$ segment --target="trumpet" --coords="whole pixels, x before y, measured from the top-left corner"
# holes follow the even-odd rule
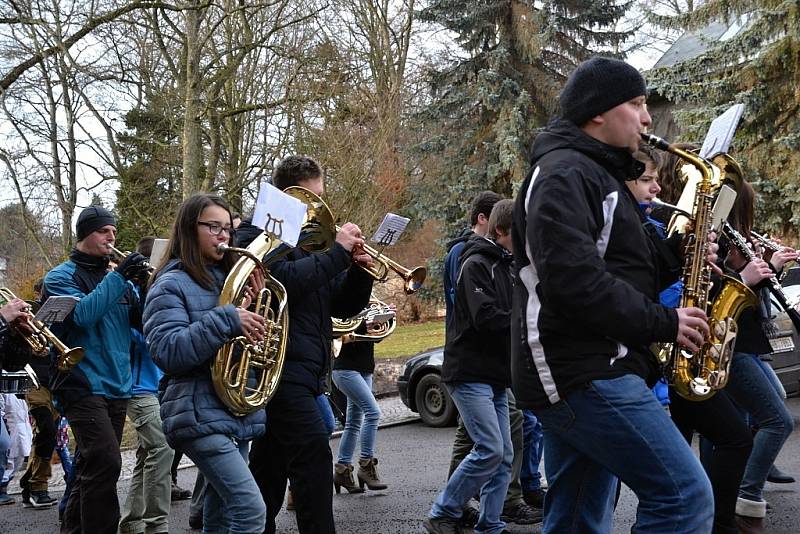
[[[31,348],[34,353],[42,353],[47,351],[51,343],[59,354],[56,364],[59,371],[68,372],[78,364],[84,357],[84,349],[81,347],[69,348],[51,332],[45,324],[31,316],[24,320],[31,332],[26,332],[20,329],[16,329],[23,337]],[[9,289],[5,287],[0,287],[0,297],[7,302],[17,298],[15,294]]]
[[[121,251],[110,244],[109,247],[114,254],[118,257],[120,261],[124,260],[128,256],[133,253],[130,251]],[[147,268],[148,274],[152,274],[154,270],[154,266],[153,266],[148,262],[144,262],[144,264]]]
[[[406,294],[412,294],[419,290],[427,276],[427,269],[421,265],[410,270],[384,255],[368,245],[363,245],[363,251],[374,259],[374,267],[359,266],[379,282],[384,282],[388,279],[389,271],[394,271],[404,279],[404,290]],[[325,225],[323,225],[325,242],[335,240],[335,235],[328,226],[333,218],[332,214],[325,202],[314,193],[304,188],[297,186],[285,188],[284,193],[294,197],[305,203],[308,207],[309,214],[315,214],[320,210],[324,215]],[[309,252],[317,252],[325,249],[316,249],[312,247],[302,247]],[[334,232],[339,232],[342,228],[336,224]]]
[[[404,281],[404,292],[409,295],[417,292],[423,284],[427,274],[427,269],[423,266],[418,266],[410,269],[403,266],[370,246],[365,244],[360,248],[368,255],[373,258],[374,264],[372,267],[359,266],[374,278],[377,282],[385,282],[388,278],[390,270],[398,274]],[[336,225],[337,232],[342,228]]]

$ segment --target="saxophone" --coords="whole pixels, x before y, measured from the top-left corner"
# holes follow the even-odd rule
[[[737,329],[737,319],[745,308],[757,305],[758,298],[746,285],[731,276],[723,276],[719,293],[712,301],[710,293],[712,288],[711,268],[705,261],[710,243],[706,237],[712,229],[712,217],[714,166],[702,157],[671,145],[659,137],[642,133],[642,140],[655,148],[673,153],[693,166],[701,173],[701,179],[697,184],[692,211],[693,231],[687,236],[682,281],[684,285],[679,307],[696,307],[705,311],[709,319],[710,334],[698,352],[694,354],[673,343],[658,345],[657,356],[666,369],[666,378],[680,396],[688,400],[697,401],[708,399],[727,384]]]

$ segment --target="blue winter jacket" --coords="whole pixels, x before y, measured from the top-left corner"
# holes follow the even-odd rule
[[[214,289],[204,288],[182,269],[179,261],[172,258],[158,275],[147,295],[144,313],[144,331],[151,354],[156,363],[166,374],[160,389],[161,416],[168,443],[174,448],[183,440],[214,434],[222,434],[241,440],[250,440],[265,433],[266,414],[263,409],[242,417],[234,416],[219,399],[211,381],[210,365],[217,352],[225,342],[243,333],[237,311],[233,305],[218,306],[219,294],[225,279],[225,273],[217,265],[210,268],[215,282]]]
[[[118,272],[107,272],[108,258],[88,256],[73,249],[69,260],[52,269],[44,278],[44,298],[60,295],[74,296],[80,299],[64,323],[54,325],[53,332],[69,347],[83,347],[85,355],[78,365],[67,375],[59,374],[54,392],[61,404],[68,404],[90,395],[114,399],[130,398],[131,392],[131,372],[130,368],[131,324],[138,324],[138,304],[128,283]]]

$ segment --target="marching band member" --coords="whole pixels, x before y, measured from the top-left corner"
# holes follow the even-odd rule
[[[649,126],[645,81],[635,68],[619,60],[595,57],[577,66],[560,94],[561,117],[552,121],[534,142],[531,172],[520,188],[515,207],[513,234],[517,280],[512,328],[512,377],[519,407],[532,409],[543,425],[546,476],[550,487],[545,498],[543,534],[610,533],[617,476],[639,496],[635,532],[710,532],[713,519],[712,489],[700,463],[649,388],[659,375],[656,359],[647,347],[652,342],[676,342],[696,352],[709,332],[705,312],[697,308],[670,309],[658,303],[658,289],[674,281],[660,278],[660,262],[643,228],[637,205],[623,183],[641,175],[644,166],[631,157],[640,144],[640,133]]]
[[[77,243],[68,260],[48,272],[44,280],[44,301],[51,296],[71,296],[79,299],[67,319],[52,330],[66,345],[84,347],[85,357],[68,373],[56,373],[51,380],[56,404],[69,420],[77,445],[73,485],[65,511],[61,528],[62,533],[116,533],[120,515],[116,487],[121,467],[120,445],[128,400],[131,394],[131,378],[130,363],[131,326],[140,327],[140,312],[129,281],[141,279],[147,272],[145,258],[139,254],[131,254],[113,270],[109,271],[109,258],[116,234],[116,222],[112,213],[100,206],[88,206],[79,215],[76,226]]]
[[[247,465],[248,443],[265,432],[266,416],[262,409],[241,417],[233,416],[216,394],[211,378],[210,363],[223,344],[243,334],[250,343],[264,339],[264,318],[241,307],[218,305],[220,291],[235,259],[218,251],[218,244],[229,243],[233,233],[231,213],[226,202],[220,197],[209,194],[197,194],[182,202],[167,247],[167,258],[153,275],[144,312],[144,330],[153,358],[165,374],[160,387],[161,415],[165,435],[170,446],[181,449],[198,467],[207,482],[203,513],[204,532],[262,533],[265,523],[266,511],[263,499]],[[250,287],[259,288],[258,275],[252,275]]]
[[[354,268],[354,263],[371,264],[372,259],[359,248],[365,243],[360,230],[355,224],[345,223],[336,235],[336,241],[327,252],[312,254],[296,247],[286,256],[270,265],[271,275],[285,286],[289,301],[289,336],[281,381],[275,394],[266,407],[269,422],[266,435],[254,441],[250,457],[251,467],[267,504],[268,515],[266,533],[275,533],[275,518],[281,508],[286,490],[287,479],[291,481],[299,533],[330,534],[335,532],[332,507],[333,465],[328,433],[317,404],[317,397],[322,393],[330,363],[332,332],[332,317],[350,317],[361,311],[367,304],[372,289],[372,278],[360,268]],[[289,156],[280,163],[273,176],[273,185],[282,190],[292,186],[301,186],[318,195],[324,193],[324,175],[318,163],[307,157]]]
[[[769,294],[763,281],[781,270],[786,262],[796,260],[798,256],[797,252],[788,248],[773,254],[769,262],[759,259],[748,262],[735,247],[731,247],[725,264],[738,273],[742,280],[761,297],[757,308],[744,310],[737,323],[739,328],[726,391],[741,409],[748,413],[758,428],[740,486],[736,505],[737,523],[741,533],[748,534],[763,533],[763,522],[766,512],[766,502],[763,497],[763,488],[770,470],[782,447],[794,428],[793,418],[772,383],[771,378],[761,366],[760,355],[773,352],[763,327],[769,316],[764,306],[769,300]],[[743,236],[750,236],[754,218],[755,194],[751,184],[744,182],[728,219],[729,223]]]
[[[674,387],[667,387],[667,394],[672,420],[690,445],[695,431],[714,445],[708,463],[704,466],[711,482],[714,498],[714,515],[713,534],[737,534],[735,511],[738,490],[752,446],[752,437],[737,408],[724,389],[703,400],[688,400],[677,394]],[[648,216],[654,198],[662,191],[659,182],[662,178],[657,169],[662,169],[664,182],[668,184],[681,183],[677,173],[677,156],[668,153],[665,159],[673,163],[669,166],[660,166],[659,154],[644,145],[633,155],[645,164],[645,171],[636,181],[628,181],[627,185],[638,202],[644,216],[654,225],[662,225]],[[666,306],[677,307],[681,299],[682,282],[677,282],[660,293],[660,302]],[[664,202],[675,204],[678,198],[661,198]],[[659,385],[664,383],[660,379],[653,391],[659,396]],[[674,187],[667,187],[666,192],[680,190]],[[663,226],[657,226],[660,233],[664,233]]]
[[[349,334],[344,334],[342,341],[342,347],[333,364],[332,379],[336,386],[347,398],[346,416],[344,429],[340,442],[337,462],[334,468],[334,486],[338,494],[342,486],[350,493],[362,493],[365,484],[371,490],[382,490],[389,487],[379,479],[377,468],[377,459],[374,454],[378,428],[381,412],[372,390],[373,376],[375,366],[374,351],[375,343],[382,341],[382,337],[374,340],[364,339],[349,340]],[[353,459],[356,443],[360,436],[360,450],[357,475],[358,486],[353,478]],[[369,327],[367,319],[352,333],[363,336]]]

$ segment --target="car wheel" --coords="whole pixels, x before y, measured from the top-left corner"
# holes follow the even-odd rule
[[[439,375],[435,373],[429,373],[422,377],[417,385],[415,392],[416,407],[424,423],[430,426],[437,427],[442,427],[450,425],[454,422],[457,411],[456,407],[446,388],[442,385],[441,380]]]

